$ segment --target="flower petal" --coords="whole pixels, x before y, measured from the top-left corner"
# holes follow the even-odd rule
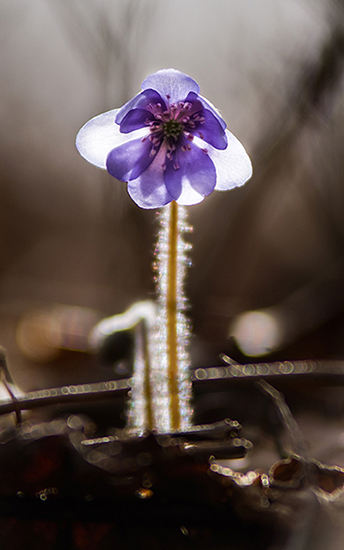
[[[121,123],[123,119],[130,110],[137,108],[145,108],[151,103],[161,103],[163,110],[166,110],[166,105],[163,99],[157,91],[153,89],[147,89],[144,91],[139,93],[120,108],[116,117],[116,123],[119,124]]]
[[[241,143],[233,134],[226,130],[228,145],[225,150],[219,150],[209,145],[207,148],[209,156],[212,160],[216,168],[216,183],[215,190],[223,191],[243,185],[252,175],[252,165],[249,156]],[[198,138],[195,137],[195,143],[201,146],[202,141]]]
[[[120,127],[120,131],[123,133],[128,133],[143,127],[148,129],[148,124],[147,126],[146,121],[154,121],[155,119],[152,113],[145,109],[140,108],[136,108],[130,110],[122,120]]]
[[[196,133],[199,131],[203,136],[204,140],[209,144],[218,149],[222,150],[226,148],[228,143],[227,138],[225,131],[220,124],[218,120],[210,110],[204,109],[203,111],[203,115],[205,118],[205,122],[201,126],[197,128]]]
[[[212,113],[219,122],[223,129],[224,130],[226,129],[227,125],[225,121],[223,119],[219,110],[208,100],[202,96],[198,94],[198,98],[201,102],[204,108],[207,109],[212,112]]]
[[[154,157],[150,155],[152,148],[152,143],[146,138],[145,140],[139,139],[132,140],[111,150],[107,157],[106,166],[109,173],[114,177],[121,181],[128,181],[137,178],[152,162]]]
[[[222,125],[219,121],[219,116],[215,116],[211,110],[204,108],[203,104],[200,100],[200,96],[192,92],[187,96],[186,101],[190,101],[195,107],[197,104],[202,108],[201,114],[205,119],[204,123],[198,125],[196,129],[191,132],[195,135],[202,134],[205,141],[210,144],[214,147],[218,149],[225,149],[227,146],[227,138],[224,129]]]
[[[134,180],[129,181],[127,189],[130,196],[136,204],[142,208],[149,209],[163,207],[174,199],[172,197],[167,190],[164,181],[164,173],[161,167],[165,160],[166,152],[162,146],[156,157],[149,167],[137,178]]]
[[[136,137],[139,137],[147,134],[147,128],[140,130],[129,136],[120,133],[120,128],[115,122],[116,115],[120,109],[115,109],[97,116],[88,121],[81,129],[77,135],[76,140],[76,146],[80,154],[89,162],[100,168],[106,169],[106,160],[110,151],[116,147]]]
[[[191,187],[190,183],[186,181],[186,183],[184,180],[182,192],[180,196],[176,202],[180,205],[186,206],[191,205],[198,204],[204,200],[204,196],[196,191]]]
[[[170,103],[181,101],[183,101],[191,91],[197,94],[199,93],[199,85],[189,76],[175,69],[163,69],[149,76],[142,84],[142,90],[150,89],[148,88],[155,90],[165,98],[169,98]]]
[[[214,164],[208,155],[202,150],[191,143],[190,150],[184,151],[179,148],[174,156],[173,160],[166,160],[166,168],[164,176],[166,187],[172,197],[179,202],[183,189],[189,186],[201,196],[209,195],[214,190],[216,182],[216,172]]]

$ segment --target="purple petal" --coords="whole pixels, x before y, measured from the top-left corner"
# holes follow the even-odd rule
[[[204,116],[205,120],[203,124],[199,124],[196,129],[191,132],[195,135],[200,135],[201,139],[203,139],[214,147],[218,149],[225,149],[227,146],[227,138],[224,129],[220,123],[218,117],[214,116],[213,112],[207,109],[204,109],[203,105],[199,99],[198,95],[191,92],[186,99],[186,101],[190,101],[196,107],[198,103],[202,109],[201,115]]]
[[[147,120],[154,121],[155,119],[152,113],[145,109],[140,108],[136,108],[129,111],[123,119],[120,125],[120,131],[125,134],[131,132],[140,128],[144,127],[148,129],[148,125],[146,123]]]
[[[168,98],[171,103],[185,100],[189,92],[199,93],[199,85],[189,76],[175,69],[162,69],[151,75],[142,83],[142,90],[151,89],[155,90],[165,98]]]
[[[104,113],[93,118],[86,123],[80,130],[76,138],[76,146],[80,154],[89,162],[102,169],[106,169],[106,160],[110,151],[116,147],[136,137],[141,137],[148,133],[148,129],[142,130],[138,130],[133,136],[121,135],[119,126],[115,122],[115,118],[119,110],[115,109]]]
[[[167,190],[164,181],[164,173],[161,167],[165,160],[166,152],[162,146],[159,152],[154,160],[148,168],[137,178],[135,180],[129,181],[127,190],[130,196],[139,207],[148,209],[157,208],[164,206],[173,200],[173,199]]]
[[[161,103],[163,110],[166,110],[166,105],[159,93],[153,89],[146,89],[146,90],[138,94],[119,109],[116,118],[116,123],[120,124],[128,112],[133,109],[137,108],[141,108],[145,109],[150,103]]]
[[[207,100],[200,95],[196,94],[193,92],[191,92],[186,99],[187,101],[194,102],[196,101],[201,103],[202,107],[208,112],[210,112],[220,125],[223,131],[225,130],[227,126],[225,122],[222,118],[220,114],[214,106]]]
[[[215,166],[216,170],[216,183],[215,190],[223,191],[226,190],[243,185],[252,175],[252,165],[249,157],[241,142],[232,134],[227,129],[226,132],[229,146],[224,150],[219,150],[212,147],[211,145],[207,146],[208,154]],[[195,143],[201,147],[202,142],[199,138],[195,138]]]
[[[106,165],[108,172],[114,177],[121,181],[128,181],[137,178],[152,162],[154,157],[150,155],[152,144],[147,137],[143,142],[142,139],[136,139],[128,142],[110,151],[107,158]]]
[[[203,115],[205,118],[205,122],[197,128],[197,132],[201,132],[205,141],[217,149],[222,150],[226,148],[228,143],[227,138],[225,131],[220,124],[217,118],[213,115],[211,111],[204,109],[203,111]]]
[[[203,150],[192,144],[190,150],[184,151],[179,148],[171,161],[166,159],[165,181],[166,187],[170,194],[175,200],[179,199],[186,184],[190,185],[192,189],[202,196],[207,196],[214,190],[216,182],[216,173],[214,164],[208,155]]]
[[[218,121],[223,129],[224,130],[225,130],[227,126],[226,122],[222,118],[220,113],[213,104],[206,99],[200,95],[199,94],[198,98],[201,102],[204,108],[210,111],[211,111],[214,116]]]

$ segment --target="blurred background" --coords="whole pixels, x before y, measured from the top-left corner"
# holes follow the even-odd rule
[[[202,94],[219,108],[231,131],[241,140],[253,160],[254,176],[243,188],[226,193],[214,193],[202,203],[189,208],[190,222],[194,225],[192,260],[187,286],[193,330],[192,367],[217,365],[221,352],[239,362],[316,359],[323,360],[344,359],[344,182],[344,3],[340,0],[163,0],[15,0],[2,0],[0,4],[0,123],[0,210],[0,344],[6,348],[12,377],[22,391],[114,378],[116,373],[88,352],[88,333],[101,318],[123,312],[136,301],[155,297],[151,268],[156,230],[156,212],[141,210],[128,198],[125,186],[79,157],[73,142],[80,127],[93,116],[121,105],[138,92],[145,77],[159,69],[173,67],[191,75],[200,85]],[[342,388],[337,393],[325,396],[324,417],[303,417],[303,425],[316,448],[319,436],[329,449],[334,441],[341,442],[333,459],[344,467],[343,424],[336,419],[343,410]],[[321,517],[326,529],[313,535],[312,548],[338,548],[342,515]],[[324,418],[332,415],[336,420],[329,424]],[[295,542],[289,548],[307,548]],[[333,541],[329,536],[329,528],[334,530]]]
[[[344,112],[343,79],[344,39],[343,2],[332,0],[264,0],[258,3],[250,0],[218,0],[210,7],[208,0],[127,0],[123,3],[109,0],[38,0],[34,2],[2,0],[0,8],[1,40],[0,69],[2,90],[0,102],[1,136],[1,184],[0,343],[7,349],[13,377],[23,390],[103,377],[85,354],[88,330],[101,318],[124,311],[135,301],[154,297],[151,269],[157,213],[141,210],[127,197],[126,186],[84,161],[73,146],[77,131],[91,116],[121,105],[137,92],[144,77],[160,68],[175,67],[199,81],[201,92],[221,110],[230,130],[243,142],[253,160],[254,176],[242,189],[213,194],[201,204],[189,208],[190,220],[194,227],[192,261],[187,284],[194,330],[193,367],[216,364],[221,351],[242,362],[253,359],[342,358],[344,350],[343,232]],[[74,348],[82,353],[61,353],[60,348]]]

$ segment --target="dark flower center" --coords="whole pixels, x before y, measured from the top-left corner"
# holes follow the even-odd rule
[[[162,126],[162,130],[164,134],[164,137],[170,138],[174,138],[176,141],[180,135],[183,131],[183,124],[174,120],[170,120],[168,121],[163,123]]]
[[[182,101],[177,103],[173,103],[168,106],[167,110],[163,110],[162,103],[151,103],[146,107],[152,114],[154,119],[147,119],[146,123],[150,128],[150,132],[149,139],[152,144],[150,155],[151,157],[155,156],[163,143],[167,145],[166,157],[166,161],[174,161],[173,166],[175,170],[179,169],[179,165],[175,160],[176,151],[179,149],[184,152],[191,150],[190,143],[194,137],[194,132],[205,122],[205,118],[203,114],[203,108],[199,101],[196,102]],[[166,169],[165,161],[162,165],[162,170]],[[197,131],[201,138],[203,138],[202,132]]]

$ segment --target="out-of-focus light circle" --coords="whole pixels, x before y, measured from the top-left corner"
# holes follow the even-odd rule
[[[275,317],[272,313],[265,311],[249,311],[239,315],[231,325],[229,335],[234,338],[239,349],[247,356],[255,357],[268,354],[279,347],[283,339],[283,331],[280,320]]]
[[[45,363],[46,362],[52,361],[59,355],[59,350],[51,345],[49,336],[50,330],[50,317],[48,312],[38,311],[29,311],[23,315],[21,319],[19,320],[16,332],[16,341],[19,349],[26,358],[32,361]]]
[[[25,312],[21,317],[18,322],[16,330],[16,342],[21,353],[28,359],[32,361],[43,363],[51,362],[59,356],[62,350],[70,350],[87,353],[90,351],[88,340],[90,332],[99,319],[99,315],[96,311],[86,308],[62,305],[56,305],[42,309],[35,309]]]

